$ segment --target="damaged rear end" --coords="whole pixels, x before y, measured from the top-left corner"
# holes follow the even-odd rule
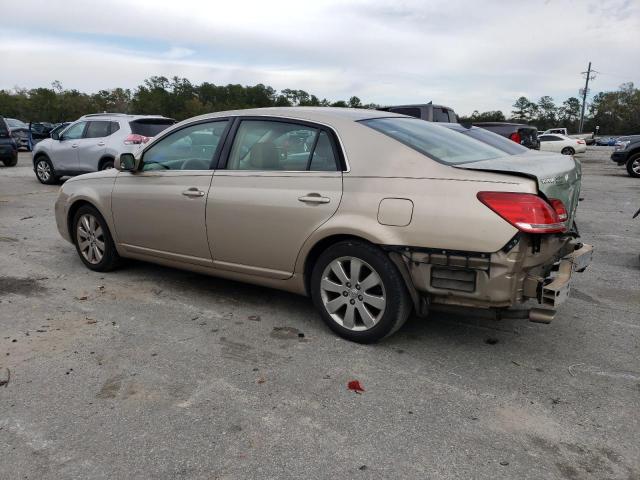
[[[423,309],[432,306],[456,306],[494,309],[500,312],[520,306],[517,312],[527,314],[532,321],[548,323],[553,319],[556,309],[568,297],[571,272],[584,270],[590,264],[593,248],[581,242],[574,222],[580,191],[581,171],[579,163],[569,156],[533,152],[526,154],[456,165],[459,168],[527,177],[536,181],[538,194],[489,190],[477,192],[477,200],[518,230],[516,235],[497,252],[468,252],[437,249],[415,248],[397,253],[406,259],[413,285],[421,295]]]

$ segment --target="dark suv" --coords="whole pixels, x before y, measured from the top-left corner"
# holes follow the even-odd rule
[[[0,116],[0,159],[4,164],[6,166],[16,166],[18,159],[18,147],[4,118]]]
[[[479,123],[474,123],[473,125],[489,130],[524,146],[530,149],[540,150],[540,143],[538,137],[538,132],[537,128],[524,124],[501,122],[481,122]]]
[[[636,178],[640,178],[640,135],[632,135],[618,138],[615,144],[615,149],[611,156],[611,160],[621,165],[626,165],[626,168],[629,175]]]

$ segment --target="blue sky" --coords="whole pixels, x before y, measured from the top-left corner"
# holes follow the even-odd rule
[[[449,105],[461,113],[470,113],[473,109],[510,111],[513,101],[522,94],[534,100],[548,94],[558,102],[578,92],[589,59],[600,73],[593,83],[593,92],[610,90],[627,81],[640,82],[640,36],[640,0],[572,1],[568,0],[488,1],[437,0],[359,1],[318,0],[310,2],[284,0],[219,2],[192,0],[166,2],[158,0],[101,0],[99,8],[86,1],[67,0],[63,3],[22,0],[20,10],[30,13],[12,27],[0,26],[0,88],[48,86],[54,80],[60,80],[64,86],[90,92],[118,86],[133,88],[151,75],[184,76],[195,82],[267,84],[277,89],[297,88],[334,101],[356,95],[364,101],[387,104],[436,102]]]

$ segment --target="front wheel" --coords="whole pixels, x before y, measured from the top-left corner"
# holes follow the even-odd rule
[[[571,147],[566,147],[561,150],[561,154],[566,155],[573,155],[575,154],[575,150]]]
[[[79,208],[74,217],[73,222],[73,237],[77,252],[85,266],[91,270],[103,272],[111,270],[118,266],[120,262],[120,257],[117,252],[106,222],[98,211],[91,206],[86,205]]]
[[[18,159],[17,154],[16,156],[10,159],[4,160],[3,162],[6,167],[11,167],[16,166],[18,162]]]
[[[100,167],[100,170],[104,170],[113,169],[114,167],[114,161],[112,160],[105,160]]]
[[[311,280],[311,293],[314,303],[326,324],[336,333],[346,339],[360,343],[373,343],[393,333],[403,325],[410,313],[412,304],[403,279],[397,268],[384,252],[375,246],[364,242],[347,240],[333,245],[321,254],[314,267]]]
[[[629,158],[626,165],[627,171],[630,176],[636,178],[640,178],[640,154],[636,154]]]
[[[45,157],[39,157],[36,162],[35,169],[36,176],[39,181],[44,184],[50,185],[54,184],[58,182],[59,178],[55,173],[55,171],[49,159]]]

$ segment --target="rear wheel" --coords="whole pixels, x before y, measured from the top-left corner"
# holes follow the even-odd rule
[[[36,161],[35,167],[35,171],[37,178],[41,183],[49,185],[54,184],[58,182],[59,178],[55,173],[55,171],[49,159],[41,155]]]
[[[3,160],[4,165],[7,167],[11,167],[16,166],[18,162],[18,158],[17,155],[16,156],[10,159]]]
[[[573,155],[575,154],[575,150],[571,147],[566,147],[561,150],[561,154],[566,155]]]
[[[115,245],[105,221],[98,211],[93,206],[85,205],[78,209],[74,217],[73,224],[73,236],[75,245],[80,258],[87,268],[96,271],[102,272],[111,270],[118,266],[121,260],[115,248]]]
[[[314,303],[326,324],[336,333],[346,339],[360,343],[373,343],[393,333],[403,325],[410,313],[412,304],[402,277],[397,268],[384,252],[372,245],[364,242],[348,240],[335,244],[322,253],[314,267],[311,280],[311,292]]]
[[[631,177],[640,178],[640,152],[630,157],[627,162],[626,166],[628,173]]]

